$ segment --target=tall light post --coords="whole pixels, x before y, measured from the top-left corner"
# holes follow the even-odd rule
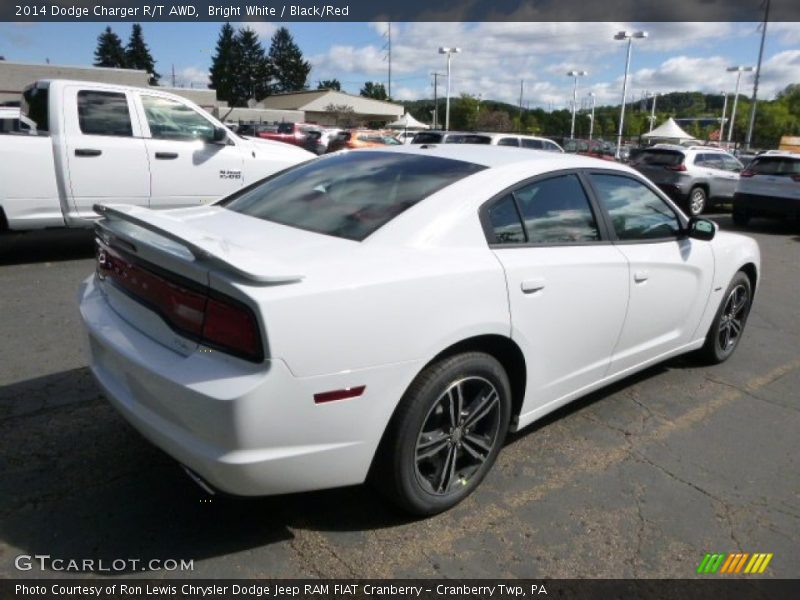
[[[627,49],[626,60],[623,83],[622,94],[622,101],[615,156],[618,159],[620,155],[620,150],[622,141],[627,88],[627,82],[630,65],[632,46],[633,39],[644,39],[648,37],[648,33],[644,31],[638,31],[634,32],[626,31],[620,31],[614,36],[614,40],[622,41],[627,40],[628,44]]]
[[[449,132],[450,93],[451,77],[451,60],[452,54],[456,54],[461,52],[461,49],[456,47],[439,47],[439,54],[447,54],[447,73],[446,96],[445,130]]]
[[[593,133],[595,117],[596,95],[594,92],[589,92],[588,95],[591,99],[591,103],[590,126],[588,139],[591,141],[593,137]]]
[[[721,143],[723,140],[723,133],[725,125],[726,117],[728,96],[727,92],[721,92],[724,98],[722,116],[720,120],[721,122],[720,129],[719,142]]]
[[[577,93],[578,77],[588,75],[587,71],[579,71],[573,70],[566,73],[567,77],[572,77],[574,80],[573,90],[572,111],[570,139],[574,139],[577,103]]]
[[[739,94],[739,90],[741,81],[741,76],[743,72],[752,72],[755,68],[751,66],[736,66],[727,68],[727,72],[737,72],[737,77],[735,91],[727,138],[727,141],[730,143],[732,139],[732,135],[735,122],[735,118]]]
[[[754,76],[754,81],[747,132],[745,142],[745,149],[749,150],[751,145],[756,113],[758,90],[760,75],[767,29],[767,24],[769,20],[770,0],[764,0],[765,11],[764,18],[761,24],[761,39],[757,63]]]
[[[652,132],[656,118],[655,113],[656,109],[656,105],[658,94],[653,92],[652,99],[651,114],[649,118],[649,131]]]

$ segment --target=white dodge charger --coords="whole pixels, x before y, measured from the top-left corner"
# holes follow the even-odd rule
[[[143,435],[177,459],[203,488],[241,495],[279,494],[375,481],[386,494],[411,513],[432,514],[454,506],[477,487],[494,462],[509,429],[518,430],[576,398],[672,356],[694,350],[709,363],[725,361],[739,344],[760,274],[759,248],[751,238],[718,231],[711,221],[687,218],[654,186],[631,168],[589,158],[510,148],[462,145],[422,145],[334,154],[284,170],[212,205],[156,212],[126,205],[97,207],[97,270],[80,289],[80,308],[89,336],[92,372],[110,401]]]

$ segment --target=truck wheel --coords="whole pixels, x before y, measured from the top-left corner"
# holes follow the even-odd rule
[[[470,352],[446,358],[426,368],[414,381],[405,394],[389,426],[372,474],[373,480],[387,497],[406,511],[418,515],[432,515],[448,509],[457,504],[475,490],[493,464],[505,440],[511,414],[511,392],[506,372],[497,360],[484,353]]]

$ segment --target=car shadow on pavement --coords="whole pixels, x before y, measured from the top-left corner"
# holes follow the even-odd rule
[[[0,265],[13,265],[57,261],[77,260],[87,258],[92,258],[94,254],[93,233],[92,229],[54,229],[48,230],[25,232],[4,232],[0,234]]]
[[[779,236],[782,235],[796,235],[800,230],[800,220],[782,219],[752,218],[747,226],[741,226],[734,224],[730,214],[710,214],[706,217],[717,223],[723,231],[730,231],[745,234],[745,235],[754,233]]]
[[[17,383],[0,388],[0,539],[2,544],[26,554],[47,554],[53,557],[102,559],[108,564],[117,558],[201,559],[222,556],[294,539],[293,529],[359,531],[393,526],[411,520],[390,507],[366,485],[311,493],[251,499],[208,495],[194,484],[172,459],[146,441],[124,421],[98,392],[87,367]],[[0,566],[0,577],[31,576],[14,570],[12,559]]]

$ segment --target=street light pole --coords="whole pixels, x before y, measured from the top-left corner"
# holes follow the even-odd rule
[[[574,78],[572,108],[571,129],[570,132],[570,139],[574,139],[575,123],[576,119],[577,99],[577,93],[578,77],[588,75],[587,71],[577,71],[573,70],[568,72],[567,71],[567,76]]]
[[[653,100],[651,110],[651,114],[649,120],[650,122],[649,127],[649,131],[652,132],[654,125],[655,119],[656,103],[658,94],[653,92]]]
[[[590,92],[589,95],[591,99],[591,105],[590,126],[588,139],[591,141],[593,137],[594,122],[595,118],[596,95],[594,92]]]
[[[761,25],[762,33],[757,64],[754,78],[754,82],[750,113],[748,126],[745,143],[745,149],[749,150],[751,143],[755,120],[759,80],[765,42],[770,6],[770,0],[765,0],[765,13],[764,20]]]
[[[446,96],[445,131],[449,131],[450,98],[451,72],[451,60],[452,54],[460,53],[461,52],[460,48],[455,47],[451,48],[447,47],[439,47],[439,54],[447,54],[447,73]]]
[[[628,42],[624,75],[622,93],[622,100],[618,133],[615,154],[615,158],[619,159],[620,155],[620,150],[622,142],[624,122],[627,87],[627,82],[630,65],[633,38],[644,39],[649,35],[644,31],[631,32],[627,31],[620,31],[614,37],[615,40],[627,40]]]
[[[737,72],[737,78],[732,109],[728,131],[727,140],[730,144],[732,140],[732,135],[735,122],[735,118],[739,94],[741,78],[743,72],[751,72],[755,69],[752,67],[736,66],[727,68],[728,72]]]
[[[725,126],[727,108],[728,96],[727,92],[721,92],[724,97],[723,109],[720,128],[719,140],[720,144],[723,140],[723,133]]]

